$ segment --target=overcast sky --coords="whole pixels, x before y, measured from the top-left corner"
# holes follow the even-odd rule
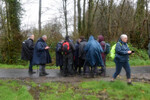
[[[58,18],[58,21],[63,24],[64,19],[62,7],[62,0],[42,0],[42,25],[44,25],[49,22],[51,22],[55,19],[53,18]],[[23,28],[21,29],[29,29],[33,27],[38,27],[38,19],[39,3],[38,5],[39,0],[21,0],[22,6],[25,11],[23,14],[22,23],[21,27]],[[72,24],[73,16],[73,0],[68,0],[68,17],[69,23],[68,21],[69,26],[71,26],[72,26],[73,22]],[[68,30],[72,31],[72,28],[70,27],[70,29]]]
[[[42,0],[42,25],[46,25],[45,24],[54,20],[54,18],[58,18],[58,21],[63,24],[64,19],[62,7],[62,0]],[[33,27],[38,27],[38,19],[39,3],[38,5],[39,0],[21,0],[22,6],[25,11],[23,14],[22,22],[22,26],[21,24],[22,29],[29,29]],[[68,21],[69,19],[68,23],[70,27],[69,27],[70,29],[69,30],[70,32],[74,30],[73,29],[71,26],[73,25],[73,21],[74,7],[74,0],[68,0]],[[121,0],[117,0],[114,2],[118,2]],[[136,0],[134,0],[132,1],[136,2]]]

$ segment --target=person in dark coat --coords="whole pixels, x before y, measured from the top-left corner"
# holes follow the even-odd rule
[[[83,36],[80,37],[79,51],[79,71],[78,71],[80,75],[81,71],[81,67],[84,67],[84,65],[86,57],[86,52],[84,51],[85,45],[86,47],[87,42]],[[84,70],[85,73],[85,68],[83,68]]]
[[[104,64],[104,68],[103,66],[101,70],[101,75],[105,76],[106,67],[105,69],[106,65],[106,54],[107,53],[103,52],[101,53]],[[103,50],[104,52],[106,48],[106,42],[105,44],[104,37],[101,35],[98,36],[98,41],[100,44]]]
[[[21,59],[24,60],[30,61],[29,68],[29,72],[28,70],[29,74],[34,74],[35,72],[34,73],[32,66],[33,68],[32,61],[33,55],[34,45],[34,41],[33,43],[34,39],[34,35],[29,35],[29,38],[27,40],[23,41],[22,46],[22,48]]]
[[[36,42],[34,51],[33,56],[33,65],[40,65],[39,72],[39,76],[44,76],[49,74],[47,72],[46,74],[45,68],[46,64],[51,63],[51,58],[49,52],[50,47],[46,45],[48,44],[46,44],[47,36],[45,35],[43,35],[42,38],[38,39],[38,41]]]
[[[68,43],[67,51],[68,49],[67,54],[64,49],[63,51],[63,66],[64,76],[73,75],[74,73],[72,65],[73,67],[73,52],[75,51],[75,47],[72,41],[70,41],[69,36],[66,36],[65,40],[63,44],[63,48],[66,46],[65,43]]]
[[[97,75],[97,66],[104,66],[104,65],[101,54],[103,51],[103,50],[99,43],[95,40],[93,36],[90,36],[90,37],[87,44],[86,45],[84,51],[85,49],[86,55],[86,59],[85,63],[86,67],[85,72],[87,75],[89,72],[89,67],[87,66],[91,66],[91,69],[92,73],[94,76]]]
[[[62,49],[62,45],[64,41],[65,40],[62,40],[57,44],[56,49],[56,66],[60,66],[60,70],[62,73],[63,69],[63,58]]]
[[[78,59],[79,55],[79,45],[80,39],[78,39],[75,45],[74,60],[75,73],[76,71],[77,73],[77,70],[79,66],[79,57]]]
[[[127,44],[127,39],[128,39],[126,34],[122,34],[120,37],[120,39],[116,45],[116,49],[114,50],[116,50],[115,59],[114,59],[116,66],[116,72],[114,73],[112,81],[115,81],[113,80],[117,78],[116,77],[120,74],[122,67],[125,69],[127,78],[128,84],[132,84],[131,81],[131,72],[129,62],[129,55],[132,54],[132,50],[131,52]]]

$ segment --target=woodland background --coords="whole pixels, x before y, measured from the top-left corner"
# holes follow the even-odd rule
[[[41,4],[42,0],[39,0],[39,9],[37,9],[39,12],[39,24],[38,28],[32,28],[27,30],[25,29],[21,30],[20,25],[21,27],[21,18],[23,14],[24,10],[20,1],[21,0],[1,0],[0,3],[0,63],[13,64],[22,64],[25,62],[20,59],[22,41],[28,38],[27,37],[28,33],[33,33],[36,37],[35,41],[44,34],[48,35],[48,39],[47,43],[52,46],[51,50],[51,54],[55,60],[55,55],[54,53],[56,44],[62,39],[64,39],[65,35],[70,35],[74,42],[79,36],[85,36],[87,40],[90,35],[92,35],[96,37],[101,34],[105,37],[105,40],[111,44],[116,43],[120,35],[124,33],[129,36],[129,41],[136,50],[140,50],[140,57],[144,58],[146,54],[147,46],[149,42],[150,34],[150,29],[149,31],[150,26],[149,22],[150,18],[149,13],[150,15],[149,8],[149,0],[137,0],[135,5],[132,0],[120,0],[119,4],[115,4],[115,0],[74,0],[74,9],[71,10],[74,14],[73,22],[74,20],[73,29],[74,31],[70,34],[69,34],[68,30],[68,24],[69,20],[68,15],[68,10],[67,8],[69,0],[62,0],[62,7],[63,7],[62,11],[64,15],[64,24],[60,23],[57,18],[50,22],[44,25],[43,26],[41,22],[42,14],[41,12],[42,6]],[[62,27],[65,27],[65,34],[61,32]],[[148,59],[147,55],[145,59]]]

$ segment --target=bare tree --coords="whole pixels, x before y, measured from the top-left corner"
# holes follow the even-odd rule
[[[82,30],[85,34],[86,28],[86,19],[85,12],[86,14],[85,10],[86,4],[86,0],[84,0],[83,5],[83,16],[82,29],[84,30]]]
[[[112,31],[111,29],[112,25],[111,27],[112,23],[112,9],[113,1],[115,0],[109,0],[109,5],[108,18],[108,22],[109,22],[108,27],[109,39],[110,42],[110,39]]]
[[[148,9],[148,0],[146,0],[146,15],[147,27],[147,33],[149,36],[150,39],[149,27],[149,23],[148,16],[149,18]]]
[[[89,0],[88,7],[88,28],[86,36],[88,39],[89,35],[93,34],[92,33],[91,29],[92,23],[92,16],[93,4],[93,0]]]
[[[82,35],[81,32],[81,24],[82,26],[81,21],[81,3],[80,5],[81,0],[78,0],[78,32],[81,36]]]
[[[63,2],[63,10],[65,18],[65,26],[66,32],[66,36],[68,36],[68,26],[67,13],[67,0],[62,0]]]
[[[74,34],[76,34],[76,0],[74,0]]]
[[[42,0],[39,0],[39,23],[38,21],[39,27],[39,34],[41,34],[41,12]]]

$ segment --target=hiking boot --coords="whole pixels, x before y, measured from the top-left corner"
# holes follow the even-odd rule
[[[28,71],[29,74],[35,74],[37,72],[32,71]]]
[[[39,73],[39,76],[47,76],[43,73]]]
[[[100,76],[105,77],[106,75],[105,71],[104,73],[103,71],[100,75]]]
[[[86,77],[84,78],[90,78],[90,75],[88,74],[83,75]]]
[[[62,76],[66,77],[69,75],[65,74]]]
[[[127,82],[128,85],[133,86],[132,82]]]
[[[49,75],[49,73],[44,72],[43,74],[45,75]]]
[[[98,76],[95,72],[94,77],[94,78],[98,77]]]
[[[114,82],[115,80],[116,79],[111,79],[110,83],[111,82]]]

